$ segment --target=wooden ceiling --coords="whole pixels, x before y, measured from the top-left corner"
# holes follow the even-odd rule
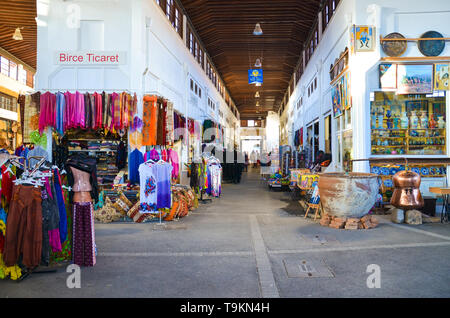
[[[238,108],[242,119],[256,119],[260,116],[264,118],[270,110],[277,111],[283,98],[303,48],[303,44],[306,40],[317,18],[321,0],[180,0],[220,74]],[[264,75],[264,84],[260,87],[248,84],[248,69],[253,68],[257,58],[261,58]],[[256,24],[260,23],[264,34],[260,36],[252,35]],[[256,91],[260,91],[260,98],[255,98]],[[255,106],[259,99],[260,107]]]
[[[36,15],[36,0],[0,0],[0,47],[7,51],[33,68],[36,69],[36,59],[37,27],[35,19]],[[14,32],[17,27],[23,28],[21,31],[23,38],[22,42],[12,39]]]

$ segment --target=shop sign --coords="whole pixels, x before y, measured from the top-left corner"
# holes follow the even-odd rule
[[[249,69],[248,72],[248,76],[249,84],[252,84],[263,83],[263,70],[261,69]]]
[[[54,56],[54,60],[55,64],[60,65],[122,65],[126,64],[126,52],[122,51],[57,51]]]

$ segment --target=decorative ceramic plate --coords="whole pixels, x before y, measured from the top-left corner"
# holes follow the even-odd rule
[[[430,175],[436,175],[438,171],[436,167],[430,167],[429,169]]]
[[[444,175],[445,173],[446,175],[446,167],[442,166],[444,167],[441,167],[439,168],[440,172],[440,174]]]
[[[385,54],[392,57],[401,56],[406,50],[407,46],[407,42],[406,40],[404,41],[385,41],[381,43],[382,48]],[[384,37],[386,39],[392,39],[405,38],[402,34],[395,32],[389,34]]]
[[[381,170],[381,174],[384,175],[389,175],[390,173],[388,168],[384,167],[382,167]]]
[[[424,175],[429,175],[429,169],[425,167],[424,167],[422,168],[421,169],[421,174]]]
[[[396,168],[390,168],[389,171],[390,169],[390,173],[391,175],[395,175],[399,170]]]
[[[405,170],[405,166],[404,165],[400,165],[398,169],[398,171],[404,171]]]
[[[384,180],[384,186],[388,188],[391,188],[393,185],[393,183],[391,179],[388,179]]]
[[[445,45],[445,41],[443,40],[419,40],[418,42],[418,46],[419,50],[423,55],[428,56],[439,56],[442,52],[444,49]],[[428,31],[421,35],[421,38],[443,38],[442,34],[436,31]]]
[[[411,172],[412,171],[420,175],[420,169],[416,167],[412,167],[414,168],[411,168]]]
[[[372,169],[372,173],[380,175],[379,174],[381,173],[379,167],[377,166],[373,166]]]

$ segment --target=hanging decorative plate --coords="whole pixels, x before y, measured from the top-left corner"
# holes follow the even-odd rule
[[[334,75],[334,79],[336,78],[339,73],[339,67],[338,58],[336,58],[334,62],[334,71],[333,69]]]
[[[421,169],[421,174],[424,175],[429,175],[429,169],[425,167],[424,167],[422,168]]]
[[[372,173],[380,175],[379,174],[381,173],[379,167],[377,166],[373,166],[372,169]]]
[[[389,169],[390,171],[390,175],[395,175],[398,171],[398,169],[396,168],[391,168]]]
[[[405,170],[405,166],[404,165],[400,165],[398,169],[398,171],[404,171]]]
[[[446,173],[446,168],[447,167],[443,166],[439,168],[439,171],[441,175],[445,175]]]
[[[388,188],[391,188],[393,185],[393,183],[391,179],[388,179],[384,180],[384,186]]]
[[[406,50],[407,46],[407,42],[406,40],[404,41],[383,41],[381,44],[383,50],[386,55],[393,57],[401,56]],[[384,39],[398,39],[405,38],[402,34],[395,32],[385,35]]]
[[[414,168],[411,168],[411,172],[412,171],[420,175],[420,169],[416,167],[412,167]]]
[[[418,42],[418,46],[419,50],[423,55],[428,56],[439,56],[442,52],[444,49],[445,45],[445,41],[443,40],[419,40]],[[436,31],[428,31],[421,35],[421,38],[443,38],[442,34]]]
[[[389,175],[389,169],[386,167],[382,167],[381,170],[381,174],[384,175]]]

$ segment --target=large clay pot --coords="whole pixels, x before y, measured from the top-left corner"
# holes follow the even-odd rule
[[[321,203],[325,212],[332,216],[359,218],[368,213],[375,203],[379,191],[378,174],[350,172],[352,173],[323,173],[319,174],[319,180],[318,184]]]

